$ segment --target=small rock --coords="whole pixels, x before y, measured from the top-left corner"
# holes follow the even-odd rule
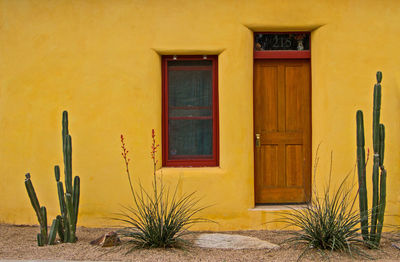
[[[116,232],[112,231],[111,231],[96,239],[90,242],[90,244],[94,245],[98,245],[102,247],[107,247],[116,246],[120,244],[121,242]]]
[[[394,242],[393,241],[392,246],[400,250],[400,243],[398,242]]]
[[[213,233],[203,234],[199,235],[195,242],[195,245],[205,248],[231,249],[275,249],[279,248],[279,246],[270,242],[261,240],[257,238],[253,237],[238,235],[229,234]]]

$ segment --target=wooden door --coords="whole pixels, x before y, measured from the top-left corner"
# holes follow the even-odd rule
[[[302,203],[310,200],[311,190],[311,103],[310,60],[254,60],[254,101],[255,161],[255,203]],[[261,138],[257,141],[256,135]]]

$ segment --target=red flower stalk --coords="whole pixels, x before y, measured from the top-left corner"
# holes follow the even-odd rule
[[[134,192],[133,187],[131,181],[129,169],[129,162],[130,160],[127,155],[129,151],[127,150],[126,145],[124,140],[124,136],[121,134],[120,138],[121,140],[121,145],[122,151],[121,155],[123,156],[125,164],[126,170],[126,171],[128,178],[131,189],[132,194],[134,195]]]
[[[152,148],[151,155],[151,156],[153,160],[153,164],[156,165],[158,161],[158,160],[155,159],[156,155],[157,149],[159,146],[159,144],[156,144],[155,139],[155,131],[156,130],[152,129],[152,143],[151,150]]]
[[[122,146],[121,147],[123,151],[122,153],[121,153],[124,159],[126,164],[131,160],[127,157],[128,152],[130,152],[126,149],[126,145],[124,141],[124,137],[121,133],[121,142]]]
[[[121,134],[120,136],[122,152],[121,154],[124,160],[127,174],[133,197],[136,198],[131,180],[130,174],[129,167],[130,158],[128,158],[128,154],[129,152],[126,147],[125,140],[124,136]],[[159,144],[156,144],[155,137],[155,131],[156,130],[152,129],[152,143],[151,147],[152,149],[151,152],[150,151],[153,163],[153,173],[154,179],[155,193],[157,193],[156,171],[158,160],[156,160],[156,153],[159,146]]]

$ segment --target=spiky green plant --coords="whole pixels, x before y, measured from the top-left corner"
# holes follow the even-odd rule
[[[323,191],[320,195],[316,187],[313,187],[313,199],[302,208],[298,209],[292,208],[288,211],[277,212],[279,217],[272,222],[283,222],[288,227],[293,227],[301,230],[295,231],[290,231],[291,236],[285,242],[297,244],[305,244],[305,248],[298,258],[300,261],[306,253],[313,249],[317,250],[325,259],[328,256],[327,251],[336,251],[348,253],[351,257],[360,256],[367,258],[372,258],[362,250],[363,241],[360,237],[359,230],[360,214],[355,207],[357,196],[354,191],[354,183],[350,181],[351,173],[347,174],[337,187],[333,187],[331,182],[333,162],[333,153],[331,153],[330,170],[328,176],[328,182]],[[319,146],[317,146],[314,164],[313,184],[316,185],[317,171],[319,160],[318,154]],[[367,210],[368,215],[371,212]]]
[[[285,223],[288,226],[299,228],[299,231],[290,231],[291,236],[285,242],[298,244],[301,243],[305,244],[305,248],[298,258],[299,261],[306,253],[312,249],[316,249],[325,257],[327,251],[334,251],[345,252],[352,256],[362,256],[369,257],[360,248],[363,242],[360,238],[359,230],[360,216],[354,207],[356,196],[353,195],[352,187],[348,187],[348,176],[346,176],[337,189],[332,192],[330,186],[330,176],[328,186],[321,197],[315,196],[304,208],[298,209],[291,208],[289,212],[279,212],[280,217],[277,221]]]
[[[37,237],[38,245],[42,246],[47,244],[51,245],[55,243],[56,234],[57,232],[62,242],[70,242],[72,243],[76,241],[76,227],[78,215],[80,191],[80,179],[78,175],[74,179],[74,184],[72,187],[72,144],[68,129],[68,112],[64,110],[62,120],[62,138],[63,148],[64,168],[66,192],[64,194],[64,189],[63,184],[60,180],[60,169],[58,165],[54,167],[55,178],[57,183],[57,187],[61,216],[59,215],[52,223],[49,237],[47,234],[47,216],[45,207],[40,207],[39,202],[32,184],[29,173],[26,174],[25,183],[29,198],[38,218],[41,230],[41,232]]]
[[[384,166],[385,130],[384,125],[380,123],[381,97],[381,89],[382,73],[378,71],[376,75],[377,81],[374,87],[373,102],[373,149],[374,153],[373,158],[373,163],[372,180],[373,184],[372,205],[371,223],[369,226],[368,203],[367,198],[366,179],[365,142],[364,133],[363,112],[359,109],[356,114],[357,130],[357,162],[358,170],[359,192],[359,203],[361,219],[361,231],[364,242],[370,247],[376,248],[379,247],[383,225],[386,202],[386,180],[387,172]]]
[[[163,248],[179,246],[185,242],[182,238],[182,236],[189,233],[188,228],[192,225],[196,223],[207,221],[206,219],[195,217],[204,207],[198,207],[199,200],[194,198],[194,192],[190,194],[186,194],[180,197],[177,194],[177,186],[172,194],[163,184],[162,179],[157,181],[156,172],[157,161],[155,156],[158,146],[155,142],[155,135],[153,129],[152,134],[153,141],[151,154],[153,162],[153,174],[152,191],[146,191],[139,181],[138,190],[134,190],[129,170],[129,158],[127,157],[128,151],[125,144],[123,135],[121,135],[122,151],[133,200],[133,207],[126,207],[122,212],[117,214],[116,220],[124,222],[128,226],[117,232],[123,237],[129,240],[125,243],[133,245],[129,251],[139,247],[148,248],[159,247]]]

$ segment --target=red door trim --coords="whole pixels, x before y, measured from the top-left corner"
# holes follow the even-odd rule
[[[299,51],[293,50],[289,50],[291,51],[254,51],[254,59],[306,59],[311,58],[311,51],[309,50]]]

